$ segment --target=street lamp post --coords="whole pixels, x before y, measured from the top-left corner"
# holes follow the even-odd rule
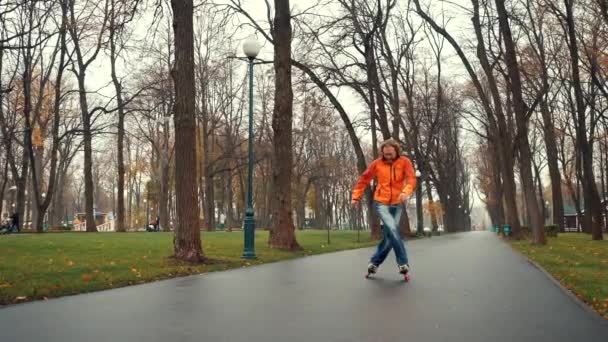
[[[43,229],[44,231],[46,227],[47,213],[49,212],[45,211],[43,217]],[[42,201],[45,201],[46,197],[46,193],[42,193],[42,195],[41,193]]]
[[[149,220],[149,213],[147,199],[145,199],[143,200],[145,205],[146,205],[146,219],[145,226],[146,230],[148,228]]]
[[[417,233],[416,233],[418,237],[422,236],[423,232],[423,226],[424,222],[423,221],[422,198],[422,184],[420,184],[421,180],[421,173],[418,169],[415,174],[416,178],[417,178],[416,195],[416,202],[417,224]]]
[[[17,186],[13,185],[8,190],[10,194],[11,192],[11,196],[10,196],[13,209],[15,207],[17,194]]]
[[[253,147],[253,71],[254,61],[260,51],[261,47],[257,40],[252,36],[247,39],[243,45],[243,51],[247,57],[249,69],[249,126],[248,149],[248,173],[247,200],[244,221],[244,247],[242,259],[256,259],[254,244],[255,240],[255,222],[253,204],[253,164],[254,160]]]

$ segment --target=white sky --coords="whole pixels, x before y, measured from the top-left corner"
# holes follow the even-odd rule
[[[466,40],[470,19],[470,15],[463,15],[464,11],[455,9],[453,5],[444,4],[443,1],[433,1],[434,6],[433,13],[439,13],[443,5],[446,15],[446,19],[449,19],[448,29],[463,46],[467,46]],[[88,90],[101,89],[102,93],[112,96],[114,91],[111,83],[109,65],[109,60],[105,54],[100,54],[88,73],[87,84]],[[466,82],[469,78],[449,43],[445,42],[444,52],[443,71],[444,78],[452,81],[461,82]],[[335,92],[348,113],[365,113],[366,110],[359,97],[345,89]],[[264,28],[268,27],[266,16],[266,2],[262,0],[242,1],[249,12]],[[135,29],[134,37],[143,38],[149,31],[152,18],[152,11],[150,8],[144,17],[139,20]],[[121,66],[118,73],[124,75],[128,80],[129,74],[136,73],[134,69],[145,64],[145,58],[133,53],[129,59],[136,62],[131,66]],[[264,42],[262,36],[258,34],[258,38],[264,45],[260,53],[259,57],[266,60],[273,60],[273,48],[268,42]],[[226,30],[235,30],[237,39],[246,37],[254,33],[252,28],[244,26],[239,27],[227,27]],[[316,2],[309,0],[292,1],[290,1],[294,9],[291,13],[296,13]],[[474,198],[476,208],[482,205],[479,198]],[[428,49],[428,42],[424,42],[420,45],[420,49]],[[241,17],[241,23],[247,22],[246,18]],[[363,138],[368,142],[372,139],[368,136]],[[218,2],[230,2],[227,0],[218,0]],[[245,64],[241,70],[245,73]],[[243,54],[239,48],[238,53]],[[467,138],[465,140],[475,143]],[[294,43],[298,40],[294,37]]]

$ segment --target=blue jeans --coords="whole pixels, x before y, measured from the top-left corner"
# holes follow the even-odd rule
[[[387,205],[377,202],[375,202],[376,209],[383,223],[383,239],[379,244],[375,253],[371,259],[371,263],[377,266],[383,263],[391,249],[394,249],[397,263],[399,266],[409,264],[405,248],[404,243],[400,236],[398,227],[403,205]]]

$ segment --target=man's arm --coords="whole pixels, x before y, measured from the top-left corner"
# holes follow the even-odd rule
[[[363,195],[365,189],[376,175],[376,163],[374,160],[365,171],[359,178],[357,183],[353,189],[352,196],[352,201],[359,201]]]
[[[402,191],[402,194],[407,195],[405,196],[410,197],[414,190],[417,184],[417,180],[415,175],[415,171],[412,163],[410,159],[406,157],[406,165],[404,169],[405,177],[405,181],[406,179],[405,185]]]

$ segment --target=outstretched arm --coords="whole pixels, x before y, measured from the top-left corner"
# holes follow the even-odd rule
[[[352,201],[359,201],[363,195],[365,189],[376,175],[376,162],[372,162],[362,175],[360,176],[358,181],[353,190],[352,195]]]

